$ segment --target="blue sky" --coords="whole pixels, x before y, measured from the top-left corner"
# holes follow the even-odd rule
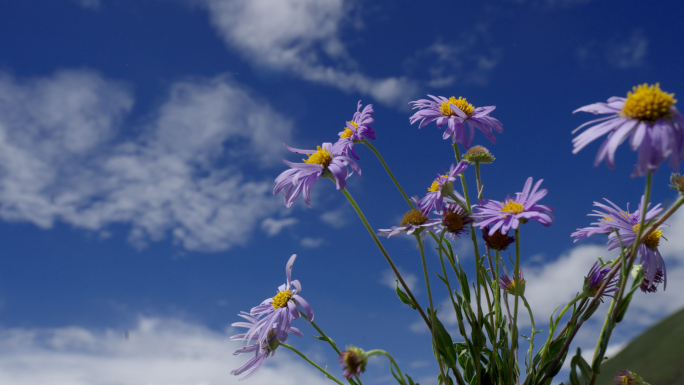
[[[549,193],[543,202],[555,208],[555,222],[549,229],[532,222],[524,226],[522,246],[529,296],[537,319],[546,319],[555,306],[572,298],[597,255],[607,255],[602,238],[573,244],[569,233],[588,224],[592,203],[605,197],[622,206],[638,203],[645,180],[629,178],[636,156],[627,147],[618,150],[616,170],[592,166],[598,141],[573,156],[570,131],[592,117],[571,112],[580,106],[624,95],[636,84],[660,82],[663,90],[681,96],[684,91],[679,48],[684,42],[681,5],[674,2],[556,0],[487,2],[319,0],[27,0],[0,3],[0,240],[0,383],[120,384],[229,384],[238,381],[228,373],[245,359],[231,354],[238,346],[228,340],[239,311],[247,310],[273,295],[284,279],[284,266],[291,253],[299,254],[293,271],[322,328],[341,345],[354,344],[367,349],[384,348],[396,356],[403,370],[426,384],[433,383],[436,374],[428,337],[417,315],[396,299],[386,264],[342,195],[329,183],[318,183],[312,190],[312,210],[300,201],[288,210],[272,192],[274,178],[287,167],[280,160],[300,160],[281,146],[310,148],[334,140],[361,101],[374,105],[378,148],[408,193],[421,196],[437,174],[454,163],[453,153],[433,123],[422,129],[409,125],[410,101],[430,95],[463,96],[476,106],[497,105],[494,115],[505,127],[494,145],[477,132],[474,143],[488,146],[498,161],[483,168],[486,196],[497,200],[521,190],[527,177],[542,178]],[[661,250],[667,262],[668,291],[637,296],[626,321],[615,330],[612,352],[645,328],[684,306],[683,286],[684,215],[671,218]],[[406,206],[371,152],[360,147],[362,175],[350,177],[348,187],[376,229],[396,225]],[[285,351],[278,351],[251,383],[319,383],[324,379]],[[427,303],[419,257],[410,237],[383,241],[423,302]],[[299,324],[306,337],[291,342],[336,372],[338,364],[325,345],[312,339],[313,329]],[[667,186],[671,169],[665,164],[654,177],[653,201],[672,202],[675,196]],[[578,346],[590,351],[600,326],[599,319],[577,336]],[[375,383],[391,383],[384,361],[372,362],[368,375]],[[472,251],[457,243],[462,262],[471,267]],[[437,255],[428,253],[432,271],[437,270]],[[448,297],[443,290],[436,295],[440,303]],[[448,327],[456,331],[453,319],[445,318]]]

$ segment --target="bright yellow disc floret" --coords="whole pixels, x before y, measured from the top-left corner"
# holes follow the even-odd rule
[[[277,295],[273,297],[273,301],[272,305],[274,309],[285,307],[292,296],[292,294],[290,290],[285,290],[284,291],[280,291]]]
[[[330,153],[325,149],[321,148],[321,146],[317,146],[317,151],[312,154],[310,154],[308,159],[303,159],[304,163],[317,164],[327,168],[331,161],[332,161],[332,157]]]
[[[518,214],[523,212],[524,211],[524,207],[522,204],[509,199],[502,208],[501,210],[502,212],[506,212],[512,214]]]
[[[446,116],[457,115],[451,108],[450,104],[453,104],[466,114],[466,115],[470,116],[474,110],[473,104],[468,103],[466,99],[462,97],[456,98],[452,96],[448,101],[441,103],[440,108],[441,113]]]
[[[633,87],[633,92],[628,92],[627,98],[623,107],[621,115],[633,119],[648,121],[653,121],[666,116],[669,112],[672,105],[676,103],[676,99],[674,99],[674,94],[669,94],[660,90],[658,83],[650,86],[644,82],[644,84]]]
[[[347,127],[345,127],[344,131],[340,136],[341,139],[344,139],[350,137],[354,134],[354,131],[351,130]],[[348,122],[357,129],[358,129],[358,125],[356,122],[352,121]]]

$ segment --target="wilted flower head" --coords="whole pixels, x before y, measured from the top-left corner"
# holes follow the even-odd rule
[[[525,280],[524,275],[522,269],[519,269],[517,274],[512,280],[506,275],[502,275],[500,279],[499,284],[500,288],[512,295],[519,296],[524,295],[525,289]]]
[[[442,215],[441,225],[441,229],[447,232],[452,238],[456,237],[460,237],[461,234],[467,234],[469,231],[469,225],[474,222],[474,218],[467,213],[459,204],[447,204],[441,211]]]
[[[611,269],[608,267],[602,268],[599,262],[595,262],[595,263],[590,270],[588,275],[585,277],[583,289],[585,294],[592,297],[595,296],[599,289],[603,284],[608,273]],[[600,299],[603,303],[603,296],[613,296],[608,294],[617,290],[617,278],[615,275],[612,280],[607,285],[605,290],[604,290]]]
[[[476,108],[463,97],[457,99],[453,96],[449,98],[439,96],[427,95],[433,100],[421,99],[412,102],[414,109],[420,109],[410,117],[410,124],[420,121],[419,129],[435,120],[438,128],[442,128],[446,123],[447,127],[443,135],[443,140],[452,137],[452,143],[461,143],[465,148],[469,148],[474,136],[474,127],[479,128],[493,144],[496,139],[492,131],[503,132],[502,124],[496,119],[488,115],[497,107],[493,106],[481,107]],[[466,122],[469,129],[469,138],[466,130]]]
[[[310,207],[310,188],[322,177],[332,177],[336,183],[337,191],[346,188],[346,180],[351,174],[347,168],[347,164],[360,175],[361,170],[356,162],[344,153],[344,144],[337,142],[336,144],[324,143],[315,150],[302,150],[284,146],[290,151],[309,155],[307,159],[303,159],[304,163],[294,163],[284,160],[283,162],[291,168],[281,173],[275,180],[276,185],[273,192],[274,195],[283,191],[285,206],[290,207],[299,194],[303,193],[305,203]]]
[[[427,228],[433,230],[437,228],[441,221],[439,220],[432,220],[417,210],[411,210],[406,212],[401,222],[400,226],[393,226],[389,229],[379,229],[377,235],[390,237],[404,233],[409,234],[413,234],[414,232],[418,232],[423,240],[425,233],[422,229]],[[411,199],[417,204],[417,196]]]
[[[367,105],[361,112],[360,110],[362,105],[360,100],[357,105],[357,112],[354,114],[352,119],[346,123],[346,127],[338,134],[340,138],[339,142],[343,147],[342,151],[344,154],[353,156],[357,161],[359,158],[353,148],[353,144],[366,138],[372,140],[376,140],[375,131],[369,126],[375,122],[373,116],[374,112],[372,104]]]
[[[472,147],[463,155],[463,159],[469,163],[474,164],[487,164],[492,163],[495,159],[493,155],[489,151],[489,150],[482,146],[478,145]]]
[[[367,364],[367,359],[368,357],[366,353],[363,349],[353,346],[347,346],[346,350],[342,351],[339,356],[339,360],[344,371],[343,376],[349,379],[355,377],[359,377],[360,374],[364,372]]]
[[[288,261],[286,268],[286,283],[280,286],[276,295],[263,301],[260,305],[251,309],[250,315],[256,318],[257,320],[250,330],[246,333],[244,339],[249,340],[254,336],[257,336],[257,340],[261,343],[267,340],[267,334],[271,329],[275,329],[276,337],[281,341],[285,340],[290,329],[292,321],[300,317],[299,305],[301,306],[306,314],[308,322],[313,321],[314,314],[312,309],[308,302],[301,297],[302,286],[298,280],[291,280],[291,271],[297,254],[293,254]]]
[[[536,203],[548,193],[546,189],[538,190],[543,179],[538,181],[532,189],[532,183],[533,179],[529,177],[526,182],[522,192],[516,194],[515,199],[508,196],[504,202],[483,199],[479,200],[479,204],[475,209],[478,211],[473,214],[481,219],[474,225],[481,228],[486,227],[490,227],[489,235],[493,235],[497,230],[502,233],[506,233],[511,229],[517,229],[520,223],[524,223],[530,220],[534,220],[546,226],[550,226],[553,223],[552,208],[544,205],[539,205]]]
[[[629,371],[619,371],[617,376],[614,379],[615,383],[619,385],[650,385],[644,381],[639,375],[633,372]]]
[[[629,137],[632,151],[638,150],[638,158],[636,167],[632,174],[633,177],[642,176],[649,172],[653,173],[657,171],[660,164],[669,157],[671,167],[678,171],[680,162],[684,157],[684,117],[676,109],[674,95],[663,92],[657,85],[644,84],[633,88],[633,92],[628,92],[627,98],[611,97],[607,103],[597,103],[578,108],[574,113],[581,111],[596,114],[609,114],[607,116],[588,122],[575,129],[573,133],[587,126],[598,123],[583,132],[573,139],[574,148],[572,153],[577,153],[588,144],[602,136],[608,134],[597,154],[594,165],[598,165],[604,158],[611,169],[615,167],[614,159],[617,147]]]
[[[481,230],[483,235],[483,239],[490,249],[502,251],[507,249],[511,244],[515,242],[515,239],[507,234],[503,234],[497,231],[490,235],[490,229],[487,227],[482,227]]]
[[[449,171],[443,175],[438,175],[429,188],[426,196],[422,198],[418,204],[423,215],[427,216],[431,212],[436,209],[441,210],[443,199],[451,194],[455,194],[458,199],[462,202],[466,201],[461,195],[454,191],[452,183],[457,180],[457,176],[463,172],[469,165],[468,163],[462,161],[455,166],[452,164]]]
[[[678,173],[672,173],[670,179],[671,183],[670,187],[680,192],[680,194],[684,194],[684,176],[683,176]]]

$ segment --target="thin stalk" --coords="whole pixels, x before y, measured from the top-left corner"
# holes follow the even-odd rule
[[[360,143],[366,145],[377,157],[383,166],[385,170],[401,194],[405,200],[411,208],[411,209],[415,209],[415,207],[399,184],[399,183],[387,165],[383,158],[377,150],[368,140],[364,138]]]
[[[383,355],[385,356],[389,359],[391,363],[396,369],[400,378],[402,379],[402,383],[405,385],[406,383],[404,379],[404,377],[398,365],[391,355],[385,351],[380,349],[375,349],[366,352],[368,358],[369,357],[373,355]]]
[[[363,213],[353,198],[347,190],[342,188],[342,192],[348,200],[356,212],[366,228],[388,263],[401,284],[405,291],[414,303],[424,321],[430,330],[432,330],[432,326],[430,322],[413,294],[406,283],[389,255],[379,240],[373,229],[366,219]]]
[[[573,305],[579,300],[586,297],[580,295],[576,297],[565,306],[556,318],[552,325],[549,325],[549,330],[548,337],[546,343],[543,347],[543,350],[539,366],[540,367],[542,366],[546,357],[553,335],[558,324],[563,316],[569,308]]]
[[[431,291],[424,250],[424,245],[419,234],[415,233],[414,234],[419,247],[426,285],[429,300],[431,323],[432,325],[436,325],[433,301]],[[432,341],[433,345],[436,351],[436,357],[439,368],[442,377],[446,382],[446,378],[442,366],[441,360],[441,356],[437,348],[436,333],[435,327],[431,329]]]
[[[511,383],[514,383],[513,373],[516,360],[518,344],[518,336],[517,321],[519,301],[519,295],[516,294],[514,300],[514,312],[512,326],[511,324],[512,330],[511,354],[510,363],[511,361],[510,374]],[[515,240],[516,246],[515,265],[513,275],[514,281],[518,273],[517,279],[520,280],[519,273],[520,249],[520,243],[519,228],[515,228]],[[518,382],[516,378],[515,383]]]
[[[314,321],[310,321],[310,323],[321,336],[328,342],[338,355],[342,353],[341,352],[331,338],[326,335],[318,326]],[[301,316],[308,321],[308,319],[305,313],[300,309],[299,311]]]
[[[331,374],[311,360],[306,356],[293,347],[285,343],[281,342],[279,345],[287,348],[291,350],[297,354],[305,360],[310,364],[326,375],[328,378],[334,381],[340,385],[344,385],[341,381],[336,378]]]
[[[534,346],[534,339],[536,331],[535,330],[535,325],[532,311],[524,295],[521,295],[524,305],[527,309],[530,316],[532,331],[530,338],[529,361],[529,367],[528,365],[527,373],[531,372],[532,366],[532,354]]]

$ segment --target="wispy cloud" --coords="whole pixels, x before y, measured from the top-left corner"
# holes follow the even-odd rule
[[[349,18],[350,6],[341,0],[320,1],[316,0],[197,0],[209,11],[212,22],[228,45],[236,49],[257,66],[287,72],[305,80],[334,87],[347,92],[353,92],[369,95],[383,104],[405,107],[406,97],[416,93],[417,85],[411,80],[401,76],[378,78],[369,77],[358,69],[358,64],[352,60],[339,36],[341,27]]]
[[[84,8],[92,9],[96,10],[100,8],[101,4],[100,0],[71,0],[77,3]]]
[[[646,63],[646,58],[648,54],[649,41],[642,29],[635,29],[629,36],[620,38],[615,38],[604,41],[600,41],[596,39],[589,40],[578,45],[575,50],[575,56],[579,64],[583,66],[587,66],[599,64],[601,65],[606,64],[617,69],[630,69],[643,67]]]
[[[181,81],[172,85],[167,99],[157,110],[148,114],[148,123],[137,127],[140,134],[134,137],[125,136],[122,123],[133,104],[133,96],[126,86],[88,71],[61,71],[50,77],[18,81],[8,75],[0,75],[0,179],[0,218],[10,221],[26,221],[48,229],[58,220],[86,229],[101,230],[111,223],[126,223],[131,225],[129,240],[138,246],[170,236],[188,250],[215,251],[246,243],[253,228],[280,203],[271,195],[272,182],[243,173],[236,165],[247,163],[253,169],[276,163],[282,150],[280,143],[287,141],[293,125],[263,102],[226,77]],[[216,167],[219,161],[229,166]]]
[[[501,48],[495,47],[489,34],[489,27],[485,24],[480,24],[471,30],[462,33],[452,42],[445,42],[440,38],[424,49],[419,51],[411,58],[405,62],[405,66],[410,73],[417,73],[425,70],[429,79],[427,86],[434,88],[448,87],[456,83],[483,85],[487,84],[493,70],[499,63],[503,53]]]
[[[239,343],[229,340],[229,332],[216,332],[199,325],[173,319],[141,318],[132,330],[91,330],[80,327],[68,327],[53,329],[7,329],[0,331],[0,383],[18,385],[50,384],[71,385],[135,385],[139,384],[162,385],[238,384],[238,378],[228,373],[241,365],[248,359],[247,355],[235,356],[231,352],[240,347]],[[285,351],[277,351],[251,379],[255,383],[286,385],[303,384],[320,384],[325,378]]]
[[[304,247],[309,248],[316,248],[321,246],[325,241],[323,238],[314,238],[306,237],[301,240],[300,244]]]
[[[262,221],[261,225],[261,229],[266,232],[268,236],[274,236],[278,234],[286,227],[292,226],[299,221],[295,218],[289,218],[279,219],[267,218]]]
[[[409,272],[405,272],[403,269],[399,268],[400,273],[405,282],[413,293],[416,295],[420,292],[420,288],[418,286],[419,281],[418,276],[414,274]],[[387,287],[395,291],[397,277],[391,269],[383,270],[380,282]],[[401,287],[400,283],[399,285],[400,289]]]

